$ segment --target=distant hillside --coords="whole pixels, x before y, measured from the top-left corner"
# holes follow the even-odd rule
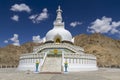
[[[36,43],[38,44],[31,42],[27,42],[29,43],[26,43],[20,46],[9,45],[5,47],[1,48],[0,49],[0,65],[18,65],[20,55],[24,53],[29,53],[33,51],[33,47],[36,46],[42,45],[40,44]]]
[[[98,66],[109,67],[115,67],[120,66],[120,40],[115,40],[100,34],[96,33],[95,34],[89,35],[83,34],[76,36],[75,37],[75,45],[76,45],[80,46],[84,48],[86,53],[93,54],[97,57],[97,60]]]
[[[114,67],[120,66],[120,40],[115,40],[100,34],[95,33],[95,34],[90,35],[82,34],[75,36],[75,45],[76,45],[80,46],[84,48],[86,53],[90,54],[94,54],[97,58],[97,60],[98,66],[111,67],[109,66]],[[42,44],[40,44],[31,42],[27,42],[29,43],[26,43],[20,46],[15,46],[11,45],[5,46],[7,47],[0,48],[0,65],[16,65],[18,64],[20,55],[24,53],[28,53],[32,52],[34,46],[38,46]]]

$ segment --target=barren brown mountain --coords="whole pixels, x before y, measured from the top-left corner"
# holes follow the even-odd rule
[[[27,42],[29,43],[26,43],[20,46],[9,45],[5,47],[1,48],[0,49],[0,65],[18,65],[20,55],[25,53],[29,53],[33,51],[33,47],[36,46],[42,45],[40,44],[31,42]]]
[[[94,54],[97,58],[97,62],[98,66],[107,67],[120,67],[120,40],[115,40],[100,34],[96,33],[91,35],[82,34],[75,36],[75,45],[80,46],[84,48],[86,53],[90,54]],[[20,46],[15,46],[11,45],[5,46],[7,47],[0,48],[0,65],[18,65],[19,60],[19,56],[24,53],[28,53],[32,52],[34,46],[38,46],[42,44],[40,44],[31,42],[27,42],[29,43],[26,43]]]
[[[94,33],[96,34],[88,35],[83,34],[76,36],[75,37],[75,45],[76,45],[80,46],[84,48],[86,53],[90,54],[94,54],[97,58],[97,62],[98,66],[105,67],[120,67],[120,40],[115,40],[105,36],[98,33]]]

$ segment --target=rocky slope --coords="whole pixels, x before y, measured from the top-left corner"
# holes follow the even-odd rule
[[[82,34],[80,35],[75,36],[75,45],[76,45],[80,46],[84,48],[86,53],[90,54],[94,54],[97,58],[97,62],[98,66],[105,67],[120,67],[120,40],[115,40],[100,34],[96,33],[95,34],[89,35]]]
[[[36,43],[38,44],[31,42],[27,42],[29,43],[26,43],[20,46],[9,45],[5,47],[1,48],[0,49],[0,65],[18,65],[20,55],[24,53],[29,53],[33,51],[33,47],[36,46],[42,45],[40,44]]]
[[[75,36],[75,45],[76,45],[80,46],[84,48],[86,53],[90,54],[94,54],[97,58],[97,60],[98,66],[107,67],[116,67],[120,66],[120,40],[115,40],[105,36],[96,33],[91,35],[82,34]],[[27,42],[29,43],[26,43],[20,46],[15,46],[11,45],[5,46],[7,47],[0,48],[0,65],[17,65],[19,60],[19,56],[24,53],[28,53],[32,52],[34,46],[38,46],[42,44],[38,44],[31,42]]]

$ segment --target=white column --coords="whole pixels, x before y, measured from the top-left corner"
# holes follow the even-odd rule
[[[82,61],[82,65],[83,63],[83,59],[81,59]]]
[[[77,59],[76,57],[75,62],[77,65]]]
[[[69,58],[69,63],[71,63],[71,58]]]
[[[86,61],[86,60],[84,57],[84,65]]]
[[[72,59],[73,61],[73,65],[74,63],[74,59]]]
[[[30,59],[28,59],[28,63],[30,63]]]
[[[23,62],[25,63],[26,58],[25,60],[24,58]]]
[[[87,65],[88,63],[88,59],[85,60],[87,60],[86,63]]]
[[[83,63],[83,59],[81,59],[82,65]]]
[[[75,59],[73,57],[73,64],[75,64]]]
[[[31,63],[33,63],[33,59],[31,57]]]
[[[94,64],[94,60],[92,60],[92,64]]]
[[[94,65],[94,60],[92,60],[93,62]]]
[[[69,64],[69,59],[67,57],[67,61]]]
[[[27,63],[27,59],[25,59],[25,63]]]
[[[19,63],[21,64],[21,59],[19,59]]]
[[[31,59],[31,63],[34,63],[32,61],[32,57]]]
[[[88,59],[88,64],[90,64],[90,59]]]
[[[90,58],[90,60],[90,65],[92,62]]]
[[[93,60],[91,60],[91,64],[93,64]]]
[[[26,59],[26,65],[28,63],[28,59]]]
[[[85,57],[85,65],[87,61],[87,60]]]
[[[29,59],[27,59],[27,63],[29,63]]]
[[[35,63],[35,59],[33,59],[33,63]],[[34,58],[35,58],[35,57],[34,56]]]
[[[74,65],[76,62],[76,58],[74,58]]]
[[[90,64],[90,59],[88,59],[88,64]]]
[[[88,64],[90,64],[90,60],[88,58]]]
[[[81,59],[79,57],[79,64],[81,64]]]
[[[21,63],[23,63],[23,59],[21,59]]]
[[[28,62],[29,64],[31,59],[29,57]]]
[[[81,64],[81,59],[79,57],[79,64]]]
[[[29,63],[31,63],[31,58],[29,58]]]
[[[93,64],[93,60],[91,60],[91,64]]]
[[[33,62],[34,64],[34,60],[35,60],[33,57]]]
[[[83,59],[83,64],[85,64],[85,59]]]
[[[73,63],[73,59],[71,57],[71,63]]]
[[[25,59],[23,59],[23,63],[25,63]]]
[[[25,59],[25,63],[27,63],[27,59]]]
[[[79,58],[77,58],[77,64],[79,64]]]

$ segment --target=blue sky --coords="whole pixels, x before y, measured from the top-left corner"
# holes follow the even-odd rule
[[[48,0],[0,0],[0,45],[1,47],[10,44],[18,45],[27,42],[35,40],[42,40],[45,36],[48,31],[53,28],[53,21],[55,20],[56,16],[56,10],[58,7],[58,5],[60,5],[62,10],[63,10],[62,16],[65,23],[65,28],[69,30],[72,34],[74,36],[80,34],[91,34],[96,32],[101,33],[115,39],[120,39],[120,0],[52,0],[54,1]]]

